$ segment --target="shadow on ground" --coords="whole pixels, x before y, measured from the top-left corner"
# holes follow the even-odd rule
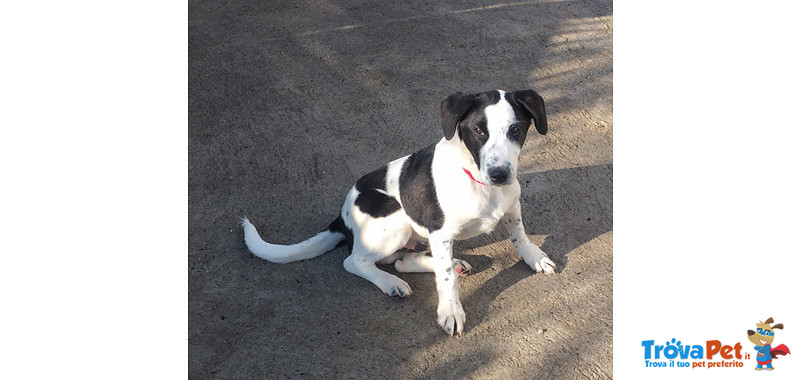
[[[544,172],[520,176],[520,182],[535,187],[534,195],[523,197],[523,213],[526,224],[530,226],[528,232],[547,236],[540,246],[557,265],[556,273],[562,273],[568,265],[568,254],[580,246],[612,230],[612,212],[611,208],[612,186],[611,179],[612,165],[590,166]],[[518,282],[532,276],[532,270],[522,260],[500,271],[479,288],[470,298],[464,300],[464,305],[469,304],[475,310],[470,316],[475,328],[483,320],[490,304],[498,295]],[[597,197],[587,197],[587,187],[596,193]],[[495,232],[493,237],[507,238],[507,234],[502,234]],[[484,267],[484,260],[480,260],[481,264],[475,269],[480,272]],[[553,209],[561,211],[554,214]],[[566,215],[560,214],[566,210]]]

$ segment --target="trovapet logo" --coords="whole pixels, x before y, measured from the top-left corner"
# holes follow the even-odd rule
[[[679,367],[702,368],[743,367],[744,363],[740,360],[749,358],[749,353],[742,354],[742,346],[738,342],[732,345],[727,345],[718,340],[708,340],[703,344],[685,345],[674,338],[662,345],[657,345],[654,340],[646,340],[641,342],[644,349],[644,361],[646,367]]]
[[[703,368],[745,368],[745,361],[756,365],[755,370],[774,370],[773,361],[784,355],[791,354],[788,347],[783,343],[773,347],[772,344],[775,339],[775,330],[781,330],[785,327],[781,323],[775,324],[773,318],[769,318],[765,321],[756,323],[756,330],[747,330],[747,338],[754,346],[755,354],[749,348],[743,348],[742,342],[724,342],[714,339],[696,344],[686,344],[675,338],[668,340],[663,344],[657,344],[655,340],[642,340],[641,345],[643,352],[644,365],[649,368],[688,368],[692,369]]]

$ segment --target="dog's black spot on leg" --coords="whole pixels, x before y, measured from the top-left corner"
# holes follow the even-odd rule
[[[444,280],[445,281],[449,281],[450,278],[449,277],[445,277]]]
[[[447,273],[451,273],[453,269],[452,267],[448,267],[446,270]]]

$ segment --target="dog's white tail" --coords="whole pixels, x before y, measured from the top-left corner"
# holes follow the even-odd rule
[[[243,218],[242,223],[246,245],[252,253],[261,258],[272,262],[281,263],[286,263],[308,259],[316,257],[336,247],[345,237],[342,233],[334,232],[329,229],[321,232],[315,236],[305,241],[291,245],[283,245],[273,244],[266,242],[261,238],[256,229],[247,218]]]

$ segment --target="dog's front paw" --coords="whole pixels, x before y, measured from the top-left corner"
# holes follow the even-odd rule
[[[453,336],[454,332],[460,336],[463,331],[465,320],[465,314],[459,301],[451,305],[446,305],[443,308],[441,304],[438,312],[438,324],[448,335]]]
[[[523,256],[524,261],[528,265],[537,273],[542,273],[551,274],[555,273],[556,264],[551,260],[549,258],[543,251],[540,251],[535,253]]]

